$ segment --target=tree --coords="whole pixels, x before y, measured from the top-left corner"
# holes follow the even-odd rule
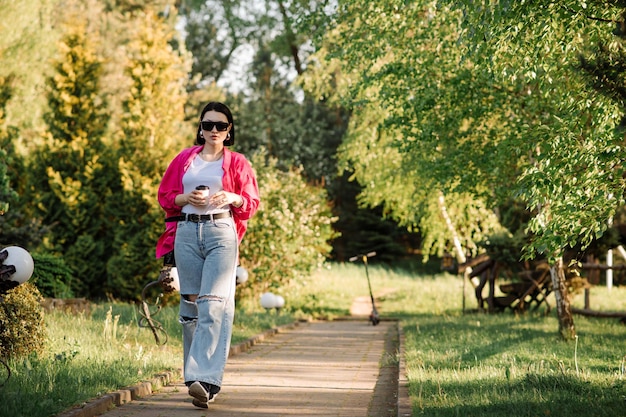
[[[253,16],[247,13],[240,14],[243,10],[238,1],[207,1],[196,7],[184,7],[182,11],[185,18],[185,29],[186,33],[185,40],[186,49],[190,51],[193,55],[191,74],[196,85],[191,84],[194,89],[198,89],[208,84],[219,82],[227,69],[232,64],[233,54],[250,38],[255,26]]]
[[[240,249],[241,264],[251,272],[251,279],[238,292],[238,299],[256,299],[264,291],[279,289],[283,291],[289,288],[294,289],[304,284],[313,269],[319,266],[330,252],[331,248],[328,242],[333,236],[332,224],[336,219],[332,217],[325,190],[320,187],[306,184],[299,169],[293,169],[286,172],[278,168],[276,159],[269,157],[261,151],[255,154],[251,161],[252,165],[255,169],[262,201],[260,209],[250,222],[249,227]]]
[[[60,34],[58,23],[59,15],[67,11],[65,7],[59,7],[60,0],[25,0],[17,2],[10,0],[0,0],[3,23],[0,27],[0,52],[2,56],[2,64],[0,68],[0,77],[14,77],[12,99],[5,104],[6,115],[9,124],[19,129],[27,139],[23,143],[21,138],[16,138],[14,144],[20,153],[32,143],[44,126],[42,117],[47,105],[45,95],[40,93],[45,89],[47,65],[53,57]]]
[[[340,199],[336,191],[348,186],[337,170],[336,150],[346,129],[349,113],[334,103],[328,103],[321,97],[304,93],[294,79],[307,71],[311,45],[311,35],[323,27],[328,16],[323,12],[328,6],[328,2],[288,1],[241,1],[183,2],[186,47],[193,53],[193,73],[190,92],[192,102],[213,94],[214,84],[218,83],[235,92],[244,92],[226,99],[237,107],[238,125],[241,129],[236,147],[247,155],[264,147],[283,170],[301,166],[307,179],[323,184],[334,201],[334,214],[347,214],[346,218],[334,224],[343,233],[364,229],[371,232],[369,238],[388,242],[380,245],[388,248],[388,255],[397,254],[400,247],[389,241],[393,234],[386,233],[382,237],[370,226],[376,221],[383,231],[391,228],[404,239],[407,234],[390,219],[380,221],[381,208],[360,210],[359,216],[354,215],[352,202],[342,195]],[[343,240],[334,243],[341,254],[359,239],[355,236],[345,236]],[[238,65],[247,65],[246,71],[236,67],[245,49],[253,57],[249,65],[246,60]],[[189,117],[195,117],[196,107],[187,106],[194,111],[188,111]],[[236,70],[237,77],[233,76],[232,69]],[[366,218],[368,223],[358,223]]]
[[[113,156],[103,142],[103,136],[109,119],[106,100],[100,95],[99,83],[102,73],[102,65],[95,53],[94,41],[86,37],[85,22],[77,18],[67,28],[66,34],[59,45],[60,56],[54,65],[55,74],[48,79],[48,100],[50,111],[44,117],[49,129],[44,142],[29,162],[29,188],[27,192],[34,204],[34,212],[43,219],[44,224],[53,226],[47,243],[52,251],[62,255],[78,278],[75,282],[82,284],[77,293],[92,295],[100,293],[102,283],[106,281],[106,255],[111,252],[115,226],[104,213],[102,204],[119,186],[119,177],[115,175]]]
[[[197,7],[196,2],[184,2],[185,42],[188,50],[193,54],[192,81],[194,92],[192,97],[200,97],[200,91],[220,81],[236,64],[235,59],[244,47],[252,50],[253,59],[248,71],[249,79],[237,79],[233,81],[233,90],[246,92],[245,97],[231,97],[228,101],[241,102],[238,120],[243,130],[250,133],[241,137],[239,145],[244,152],[253,151],[261,147],[267,148],[270,154],[278,158],[282,169],[302,165],[307,178],[314,180],[323,179],[326,183],[336,175],[335,152],[345,129],[348,114],[339,107],[328,105],[316,97],[302,96],[297,85],[293,84],[294,76],[305,71],[308,53],[306,46],[310,36],[309,29],[315,16],[324,3],[299,1],[267,1],[262,5],[257,2],[240,0],[236,1],[209,1]],[[212,23],[217,19],[221,22],[218,26]],[[190,116],[195,117],[196,107]]]
[[[470,64],[462,66],[456,65],[462,53],[455,36],[459,21],[452,13],[444,11],[437,15],[417,4],[402,9],[402,13],[393,10],[397,5],[346,3],[345,9],[339,8],[337,29],[329,30],[328,41],[319,47],[317,59],[325,64],[321,72],[311,71],[304,79],[305,86],[312,93],[334,102],[338,100],[352,111],[349,132],[340,149],[341,168],[354,172],[354,178],[364,185],[359,201],[370,206],[383,205],[385,212],[405,226],[421,231],[426,244],[424,252],[426,259],[431,252],[441,255],[442,248],[451,249],[452,241],[436,203],[440,192],[489,196],[490,190],[497,194],[499,187],[490,184],[507,184],[502,179],[502,172],[476,167],[483,159],[498,164],[498,154],[491,151],[496,147],[486,138],[497,137],[493,133],[497,120],[490,112],[492,104],[478,97],[480,89],[471,82],[478,77],[481,88],[487,90],[491,84],[487,78],[474,73]],[[472,219],[472,224],[459,224],[459,229],[468,231],[462,238],[469,252],[476,252],[476,239],[494,231],[488,211],[475,210],[483,216]],[[458,198],[456,202],[465,202],[468,206],[458,210],[470,210],[471,200]],[[467,109],[452,103],[472,103]],[[499,182],[489,182],[490,177],[500,176]]]
[[[261,2],[250,0],[210,0],[205,2],[191,1],[183,1],[181,7],[185,20],[186,35],[185,40],[187,47],[194,55],[193,74],[198,86],[212,82],[222,81],[228,86],[241,91],[241,80],[223,80],[225,74],[239,64],[237,54],[244,48],[252,51],[252,55],[256,55],[262,50],[271,51],[273,67],[282,69],[283,77],[294,78],[293,73],[302,74],[306,67],[306,60],[310,50],[309,44],[312,27],[319,24],[320,17],[325,15],[321,12],[327,5],[327,1],[319,2],[312,2],[301,0],[268,0]]]
[[[0,81],[0,144],[3,144],[0,148],[0,216],[4,215],[8,210],[10,206],[10,201],[16,198],[17,196],[16,192],[11,187],[8,175],[8,155],[5,149],[10,145],[9,137],[10,133],[6,127],[6,121],[5,112],[6,104],[11,96],[11,80],[1,76]]]
[[[16,143],[19,138],[19,129],[14,126],[8,126],[6,118],[6,105],[12,96],[14,77],[0,77],[0,245],[16,245],[33,250],[40,244],[48,229],[42,226],[40,219],[32,217],[20,209],[20,200],[18,191],[22,191],[27,184],[21,173],[26,171],[24,158],[16,151]]]
[[[573,1],[567,5],[508,2],[486,3],[478,8],[475,2],[391,1],[381,4],[356,0],[338,2],[334,25],[319,48],[319,60],[328,66],[309,83],[309,87],[330,97],[332,90],[320,88],[330,73],[337,96],[354,112],[350,134],[342,148],[341,161],[355,167],[355,177],[365,186],[362,199],[369,204],[383,203],[398,220],[415,226],[426,212],[424,203],[438,193],[464,192],[483,199],[490,209],[512,197],[521,198],[533,214],[529,228],[532,239],[525,252],[530,257],[541,254],[553,259],[556,273],[564,249],[579,242],[588,243],[606,229],[607,220],[621,201],[623,186],[619,169],[622,156],[621,139],[614,133],[621,116],[618,106],[588,87],[578,64],[585,46],[601,40],[608,45],[610,37],[602,20],[587,18],[592,15],[603,19],[617,10],[590,10],[582,14]],[[559,329],[565,337],[573,337],[574,330],[565,310],[559,310]]]
[[[189,69],[189,60],[184,50],[176,50],[170,45],[176,34],[169,24],[155,13],[148,10],[129,15],[133,30],[129,35],[130,42],[127,46],[128,61],[125,66],[125,72],[130,81],[129,91],[122,103],[124,109],[116,142],[117,165],[116,170],[120,176],[121,187],[118,191],[116,197],[105,201],[105,209],[115,223],[115,233],[112,252],[107,263],[107,273],[110,290],[115,296],[127,299],[139,298],[138,288],[155,279],[158,271],[157,261],[154,257],[154,246],[163,228],[163,213],[156,198],[158,187],[166,165],[187,141],[189,147],[193,144],[193,126],[184,125],[184,106],[186,101],[185,82]]]
[[[622,161],[624,157],[623,136],[619,128],[624,102],[615,89],[609,94],[597,94],[598,85],[605,85],[605,71],[590,82],[584,71],[593,73],[585,64],[596,49],[613,51],[618,55],[624,48],[623,40],[615,37],[612,28],[622,26],[625,6],[618,4],[608,5],[604,2],[581,3],[570,1],[533,5],[513,3],[505,8],[500,5],[479,10],[467,3],[465,10],[473,9],[465,22],[468,27],[477,21],[489,22],[490,33],[482,33],[483,43],[476,43],[475,55],[480,56],[488,49],[496,59],[490,61],[482,60],[478,63],[494,72],[503,83],[521,82],[529,94],[534,113],[530,123],[520,126],[520,132],[532,140],[536,148],[519,180],[519,194],[536,213],[528,226],[533,235],[529,248],[530,252],[543,253],[552,260],[552,275],[556,298],[560,333],[568,339],[576,335],[565,283],[562,257],[565,249],[581,244],[583,249],[606,231],[609,221],[623,202]],[[481,34],[470,31],[469,38],[474,40]],[[509,30],[511,22],[515,22],[514,30]]]
[[[350,173],[346,172],[326,186],[332,203],[333,214],[338,218],[332,227],[339,233],[332,241],[333,250],[331,258],[336,261],[347,262],[349,258],[356,255],[375,251],[378,255],[369,262],[380,262],[391,263],[409,256],[420,247],[421,236],[417,233],[411,233],[388,217],[381,206],[372,208],[360,206],[357,200],[362,188],[358,182],[350,180]]]

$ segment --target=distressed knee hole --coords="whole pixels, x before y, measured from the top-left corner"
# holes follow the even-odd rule
[[[186,302],[194,303],[198,297],[197,294],[183,294],[182,297]]]
[[[225,298],[214,295],[204,295],[197,298],[198,301],[202,300],[211,301],[223,301],[224,299]]]
[[[197,317],[180,316],[179,319],[179,323],[184,325],[187,324],[191,324],[197,322]]]
[[[181,299],[179,311],[179,320],[182,324],[191,322],[197,319],[198,313],[197,302],[189,300],[190,295],[181,294]]]

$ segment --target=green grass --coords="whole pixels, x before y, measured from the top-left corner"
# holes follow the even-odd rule
[[[401,270],[372,264],[368,269],[380,316],[399,318],[405,335],[406,363],[413,416],[488,416],[626,416],[626,327],[616,319],[575,316],[578,341],[566,342],[559,340],[555,308],[547,315],[545,309],[521,315],[508,312],[492,315],[475,313],[476,303],[472,290],[457,276],[416,267]],[[163,370],[177,371],[182,365],[181,328],[177,322],[177,307],[168,307],[152,317],[162,323],[169,337],[167,344],[158,347],[150,330],[137,327],[138,309],[134,306],[114,303],[97,305],[89,315],[50,314],[46,316],[49,338],[45,356],[11,363],[12,376],[0,391],[0,416],[52,416],[70,406],[151,377]],[[271,328],[301,318],[332,318],[348,314],[355,297],[370,295],[363,264],[330,264],[315,272],[309,281],[273,291],[286,299],[286,306],[283,312],[265,312],[256,300],[241,301],[236,314],[233,345]],[[626,287],[614,287],[611,291],[599,286],[591,289],[591,308],[599,310],[626,312]],[[573,296],[572,305],[583,307],[583,293]]]
[[[46,313],[45,322],[47,327],[48,339],[45,355],[10,362],[11,376],[0,390],[0,416],[12,416],[36,417],[53,416],[71,407],[102,395],[152,378],[159,373],[170,370],[177,376],[182,365],[182,330],[178,320],[178,307],[165,307],[152,317],[162,324],[168,336],[167,344],[157,345],[150,329],[137,326],[139,311],[136,306],[118,303],[96,304],[89,314],[73,314],[61,312]],[[238,313],[233,334],[233,344],[246,340],[268,329],[294,321],[289,315],[253,311]],[[6,379],[6,372],[1,368],[0,383]],[[165,340],[162,333],[160,339]]]
[[[413,416],[491,416],[495,417],[540,416],[626,416],[626,327],[615,318],[594,318],[574,316],[578,339],[567,343],[559,338],[555,308],[548,315],[543,308],[537,312],[518,315],[508,312],[492,315],[475,313],[476,301],[469,284],[464,288],[461,278],[447,274],[418,274],[370,266],[369,272],[374,292],[385,294],[377,305],[381,316],[394,316],[400,319],[405,336],[406,362]],[[316,275],[315,281],[330,291],[330,298],[348,306],[352,295],[346,294],[346,288],[354,288],[358,295],[368,295],[364,270],[352,265],[339,265]],[[598,310],[626,312],[626,288],[614,287],[609,293],[604,286],[591,289],[591,307]],[[583,293],[573,296],[572,305],[583,307]],[[464,291],[466,309],[463,313]]]

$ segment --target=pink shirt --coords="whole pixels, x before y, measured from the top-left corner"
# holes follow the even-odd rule
[[[241,243],[247,228],[247,222],[257,211],[260,201],[257,180],[250,164],[242,154],[224,148],[223,161],[222,167],[224,171],[224,175],[222,179],[223,190],[241,195],[243,202],[242,206],[238,208],[231,206],[239,243]],[[202,149],[203,145],[197,145],[183,150],[174,158],[166,170],[158,190],[158,200],[167,217],[180,215],[182,207],[175,204],[175,197],[183,192],[182,177],[193,160]],[[165,231],[158,240],[156,247],[156,257],[160,258],[174,249],[174,241],[178,222],[167,222]]]

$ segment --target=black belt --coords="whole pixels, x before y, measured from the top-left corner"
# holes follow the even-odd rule
[[[201,215],[197,214],[184,214],[182,215],[169,217],[165,219],[165,222],[169,222],[188,221],[196,223],[206,221],[212,221],[223,218],[232,217],[232,213],[229,211],[225,212],[212,214]]]

